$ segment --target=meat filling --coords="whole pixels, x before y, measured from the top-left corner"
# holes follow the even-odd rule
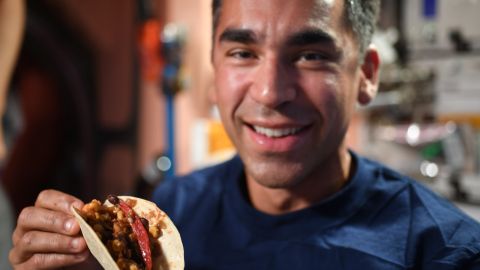
[[[133,232],[128,219],[123,211],[118,206],[106,206],[97,200],[93,200],[82,208],[80,213],[83,218],[93,229],[104,245],[106,246],[112,257],[121,270],[142,270],[146,268],[142,258],[141,251],[138,245],[137,238]],[[161,236],[161,224],[148,224],[147,220],[142,218],[142,223],[149,233],[150,243],[150,248],[152,252],[152,257],[159,257],[160,248],[156,239]],[[135,204],[135,201],[131,200],[126,201],[132,208]]]

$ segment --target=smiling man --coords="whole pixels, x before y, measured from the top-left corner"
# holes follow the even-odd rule
[[[367,104],[375,95],[378,83],[379,56],[376,50],[370,43],[379,6],[379,0],[215,0],[213,4],[214,29],[212,58],[215,74],[215,99],[224,125],[238,152],[238,156],[222,164],[192,173],[159,186],[152,198],[175,222],[183,238],[187,269],[456,269],[479,269],[480,225],[413,180],[349,151],[345,143],[345,134],[357,104]],[[35,206],[23,211],[13,238],[15,246],[10,255],[11,263],[19,269],[52,268],[86,262],[85,245],[78,233],[78,224],[70,223],[68,208],[71,204],[83,205],[78,199],[57,191],[46,191],[40,194]]]
[[[213,54],[213,64],[216,76],[216,99],[223,123],[245,165],[247,186],[253,206],[266,213],[278,214],[304,208],[339,190],[348,181],[351,165],[351,159],[344,141],[344,136],[357,101],[367,103],[375,94],[379,61],[377,53],[373,48],[361,50],[345,18],[345,9],[342,1],[227,1],[222,5],[215,31]]]

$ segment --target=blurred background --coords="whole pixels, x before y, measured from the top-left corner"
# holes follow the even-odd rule
[[[3,191],[2,216],[12,217],[1,228],[8,237],[2,239],[0,254],[4,254],[10,244],[10,231],[19,210],[33,203],[39,191],[48,188],[60,189],[86,200],[105,197],[108,193],[146,196],[169,175],[180,174],[223,160],[235,153],[225,134],[209,97],[213,86],[210,62],[211,27],[210,0],[68,0],[26,0],[25,5],[25,28],[12,78],[0,98],[3,109],[0,137],[0,169]],[[376,100],[369,106],[360,108],[347,135],[351,148],[413,177],[454,202],[474,217],[480,219],[480,29],[480,0],[385,0],[375,41],[383,60],[380,91]]]

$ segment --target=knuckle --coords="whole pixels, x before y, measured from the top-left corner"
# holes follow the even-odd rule
[[[15,250],[15,248],[14,248],[10,250],[8,256],[9,261],[12,265],[13,266],[14,266],[19,263],[18,256],[15,254],[17,254]]]
[[[56,228],[56,224],[57,226],[60,222],[59,223],[60,218],[59,218],[55,215],[52,213],[48,213],[43,216],[44,221],[46,226],[53,228]]]
[[[65,241],[65,240],[62,235],[57,234],[53,234],[55,235],[50,236],[48,240],[49,245],[51,246],[55,246],[57,248],[68,244],[68,241]]]
[[[14,246],[17,245],[18,242],[20,238],[20,232],[19,228],[16,228],[13,233],[11,239]]]
[[[19,215],[18,220],[18,225],[21,226],[31,219],[33,214],[34,214],[33,207],[27,207],[23,209]]]
[[[45,199],[49,197],[52,192],[52,190],[50,189],[45,189],[47,190],[42,190],[37,197],[36,203],[37,202],[44,201]]]
[[[20,241],[20,245],[27,247],[32,246],[36,238],[34,232],[26,232],[23,236]]]
[[[36,268],[37,269],[44,269],[47,264],[48,259],[47,254],[41,254],[37,253],[31,258],[32,262],[32,263]]]
[[[36,254],[31,258],[29,262],[34,267],[29,267],[29,269],[56,269],[71,265],[78,264],[78,260],[75,260],[75,257],[71,255],[59,254],[49,253],[51,254]]]
[[[67,221],[68,219],[69,218],[63,215],[59,216],[60,215],[50,214],[52,215],[48,215],[47,220],[48,225],[52,227],[52,228],[56,228],[57,232],[63,232],[65,229],[65,225],[64,225]]]
[[[41,218],[40,216],[38,222],[43,224],[41,226],[46,228],[50,231],[58,231],[62,230],[63,226],[63,224],[65,221],[65,217],[55,212],[51,211],[49,212],[42,213],[42,214]]]

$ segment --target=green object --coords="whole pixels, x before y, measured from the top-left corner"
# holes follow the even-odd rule
[[[421,149],[421,154],[423,158],[428,159],[432,159],[437,157],[441,155],[442,151],[442,146],[441,142],[435,142],[427,145]]]

